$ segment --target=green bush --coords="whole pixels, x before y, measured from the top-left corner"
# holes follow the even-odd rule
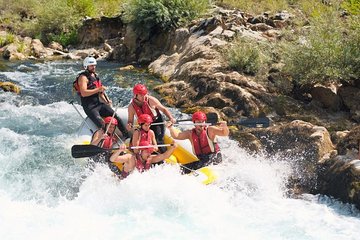
[[[6,45],[10,44],[14,42],[16,38],[14,34],[10,33],[6,33],[5,36],[0,36],[0,47],[2,47]]]
[[[224,56],[228,63],[230,68],[246,74],[254,75],[259,72],[261,68],[265,67],[271,58],[269,52],[265,49],[269,46],[262,42],[256,42],[256,40],[249,40],[245,38],[239,38],[233,42],[232,46],[224,51]]]
[[[53,41],[60,43],[62,46],[75,45],[78,43],[77,32],[78,31],[74,30],[69,32],[64,33],[63,31],[62,33],[55,35],[57,34],[52,34],[50,33],[47,38],[48,38],[50,42]]]
[[[85,16],[96,17],[104,15],[108,15],[119,14],[123,0],[20,0],[14,1],[0,0],[0,22],[3,26],[11,28],[15,34],[27,35],[34,38],[39,38],[46,43],[55,40],[66,46],[69,44],[75,44],[76,38],[76,31],[82,20]]]
[[[134,25],[135,29],[141,32],[146,31],[166,31],[177,27],[190,21],[200,15],[206,12],[209,6],[209,0],[128,0],[124,5],[125,19],[128,23],[132,23]]]
[[[333,82],[351,81],[360,75],[360,35],[359,18],[352,18],[348,21],[339,21],[335,16],[321,19],[324,21],[313,22],[308,35],[303,37],[300,41],[285,44],[285,55],[284,60],[285,66],[283,70],[292,77],[294,81],[302,85],[307,84],[312,85],[318,83],[326,84]]]

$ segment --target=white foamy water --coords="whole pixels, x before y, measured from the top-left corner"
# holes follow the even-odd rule
[[[207,186],[200,184],[195,177],[180,175],[177,166],[162,165],[142,174],[135,172],[123,181],[117,180],[106,166],[98,165],[94,172],[74,163],[70,153],[71,146],[76,143],[76,130],[81,120],[72,105],[63,100],[40,104],[36,101],[37,95],[33,95],[29,98],[26,94],[18,96],[0,92],[0,225],[1,239],[182,239],[359,239],[360,214],[352,205],[344,204],[324,196],[304,195],[297,199],[288,198],[286,194],[286,180],[293,168],[286,159],[267,159],[260,155],[251,156],[237,146],[235,142],[227,138],[219,139],[225,161],[216,169],[220,179],[214,184]]]

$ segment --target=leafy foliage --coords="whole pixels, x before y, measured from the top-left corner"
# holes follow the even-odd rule
[[[72,31],[64,33],[65,32],[63,32],[59,34],[51,34],[51,32],[48,36],[49,41],[54,41],[59,43],[64,46],[73,45],[77,44],[78,41],[77,36],[77,32],[76,30],[72,30]]]
[[[136,30],[141,31],[157,31],[155,30],[166,31],[175,28],[190,21],[205,12],[209,6],[208,0],[129,0],[124,4],[125,16],[125,20],[130,23],[134,24]]]
[[[103,14],[119,14],[121,7],[122,0],[22,0],[12,1],[0,0],[0,22],[2,25],[12,29],[15,34],[21,34],[39,38],[46,43],[55,40],[64,45],[73,44],[76,42],[76,30],[80,25],[82,20],[85,16],[94,17],[100,16]]]
[[[0,36],[0,47],[2,47],[6,45],[14,42],[16,38],[14,34],[8,33],[4,34],[6,35]]]
[[[301,84],[309,84],[337,82],[345,81],[349,82],[360,76],[360,25],[359,18],[355,17],[348,21],[341,22],[336,21],[334,17],[322,18],[324,21],[313,22],[312,26],[307,36],[301,41],[286,44],[284,53],[286,53],[284,61],[285,65],[284,71],[292,76],[293,80]]]
[[[358,0],[347,0],[345,1],[344,1],[341,5],[346,11],[353,15],[359,15],[360,13],[360,1]]]
[[[267,64],[271,58],[270,57],[270,53],[266,50],[267,46],[265,43],[260,42],[256,42],[252,40],[249,40],[245,38],[238,38],[232,45],[232,46],[224,51],[224,55],[228,62],[229,66],[233,69],[246,74],[254,75],[259,72],[259,70]]]

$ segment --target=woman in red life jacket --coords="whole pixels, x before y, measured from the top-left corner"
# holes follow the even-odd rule
[[[227,125],[225,121],[219,122],[219,126],[209,126],[205,125],[207,118],[205,113],[199,111],[192,114],[192,120],[195,124],[193,129],[181,132],[175,131],[172,127],[171,123],[167,124],[168,129],[169,128],[171,136],[175,139],[184,140],[189,139],[192,145],[194,154],[198,157],[199,161],[194,162],[184,165],[187,167],[194,170],[201,168],[210,164],[219,164],[222,160],[220,149],[217,143],[216,136],[229,136],[229,130]],[[185,173],[188,173],[190,171],[185,169]]]
[[[134,96],[131,102],[128,107],[128,119],[127,130],[130,131],[132,130],[134,119],[135,114],[138,119],[141,114],[147,114],[151,116],[153,123],[162,122],[164,121],[162,117],[161,112],[165,114],[168,118],[170,122],[174,123],[177,121],[173,117],[171,113],[166,107],[161,104],[159,100],[152,96],[149,96],[147,88],[142,84],[136,84],[133,89]],[[162,145],[164,142],[163,137],[164,139],[165,128],[163,124],[159,125],[153,125],[149,128],[154,131],[157,143]],[[160,148],[161,153],[162,152],[166,151],[166,148]]]
[[[174,143],[163,153],[155,155],[152,154],[154,150],[153,146],[147,141],[141,141],[139,145],[141,147],[142,147],[138,153],[129,153],[122,155],[120,155],[121,151],[120,149],[113,153],[113,154],[110,159],[110,161],[115,162],[130,162],[139,170],[137,171],[143,172],[144,170],[148,170],[151,166],[151,164],[158,163],[170,157],[174,151],[176,147],[176,143]]]
[[[120,142],[119,136],[116,135],[115,132],[118,123],[116,119],[110,116],[104,118],[104,123],[105,123],[104,127],[99,129],[93,134],[91,144],[94,145],[99,146],[103,148],[109,149],[114,148],[120,146],[119,140]],[[110,160],[111,153],[105,152],[92,157],[93,161],[107,164],[111,171],[117,175],[118,177],[123,178],[127,176],[129,171],[127,170],[131,169],[131,162],[127,163],[127,167],[124,167],[122,171],[112,162]],[[91,169],[95,165],[90,165]],[[107,133],[105,135],[106,129],[108,129]]]
[[[141,114],[138,119],[138,123],[140,124],[140,128],[135,129],[132,137],[131,146],[139,146],[140,141],[147,141],[152,145],[157,145],[157,143],[154,132],[150,128],[151,124],[153,120],[150,115],[146,114]],[[139,152],[139,149],[134,149],[134,152],[137,153]],[[158,147],[154,147],[154,151],[158,151]]]
[[[91,57],[85,57],[83,64],[85,71],[79,74],[77,78],[74,83],[74,87],[80,97],[81,104],[87,116],[93,121],[95,125],[99,128],[103,127],[104,124],[103,117],[113,116],[114,111],[111,107],[112,102],[107,97],[104,92],[106,89],[106,87],[102,85],[101,81],[96,73],[96,67],[97,63],[95,58]],[[125,139],[129,137],[125,124],[123,124],[120,118],[115,114],[115,118],[116,118],[118,122],[118,126]]]
[[[103,148],[109,149],[120,145],[118,143],[119,139],[115,132],[118,123],[117,119],[113,118],[110,115],[109,117],[105,117],[104,120],[105,125],[94,133],[92,137],[91,144],[94,145],[99,146]],[[105,135],[106,129],[108,129],[107,133]]]

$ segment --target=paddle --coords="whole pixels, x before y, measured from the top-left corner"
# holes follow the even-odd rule
[[[212,123],[212,122],[216,123],[218,121],[218,117],[216,113],[208,113],[206,114],[207,118],[207,121]],[[192,119],[183,119],[179,120],[176,120],[177,122],[181,122],[192,121]],[[155,123],[150,124],[152,125],[159,125],[167,123],[165,122],[159,122]],[[188,125],[186,124],[174,124],[177,125]]]
[[[248,118],[240,119],[239,121],[235,122],[230,122],[227,124],[228,126],[235,125],[239,125],[247,127],[254,128],[269,127],[270,125],[270,119],[266,117],[261,117],[263,118]],[[207,113],[207,123],[178,123],[174,124],[175,126],[188,125],[214,125],[218,124],[218,115],[215,113]],[[157,123],[160,124],[164,124],[162,123]]]
[[[269,119],[267,118],[253,118],[251,119],[245,119],[241,120],[238,122],[231,122],[227,124],[229,126],[240,125],[252,128],[256,128],[269,127]],[[191,125],[195,126],[200,125],[204,126],[216,125],[219,123],[184,123],[180,124],[172,124],[175,126],[180,126]]]
[[[77,158],[90,157],[103,152],[110,152],[114,150],[118,150],[120,148],[114,148],[108,149],[102,148],[98,146],[92,145],[73,145],[71,149],[71,153],[73,158]],[[171,146],[171,144],[162,144],[158,145],[142,146],[136,146],[130,147],[127,149],[137,149],[153,147],[160,147]]]
[[[270,125],[270,119],[266,117],[261,117],[263,118],[247,118],[241,119],[237,122],[230,122],[227,124],[228,126],[235,125],[239,125],[247,127],[254,128],[269,127]],[[207,123],[204,125],[216,125],[218,122],[218,115],[215,113],[208,113],[206,114],[207,118]],[[187,123],[176,123],[175,126],[188,125],[203,125],[205,124]],[[191,120],[193,119],[185,119],[181,120],[177,120],[177,122],[193,121]],[[160,122],[158,123],[154,123],[150,125],[158,125],[167,123],[165,122]]]
[[[270,119],[266,117],[261,117],[263,118],[248,118],[240,119],[239,121],[231,122],[227,123],[228,126],[235,125],[239,125],[248,127],[253,128],[269,127],[270,123]],[[214,125],[218,124],[218,115],[215,113],[208,113],[207,116],[207,122],[211,124],[208,125]]]

